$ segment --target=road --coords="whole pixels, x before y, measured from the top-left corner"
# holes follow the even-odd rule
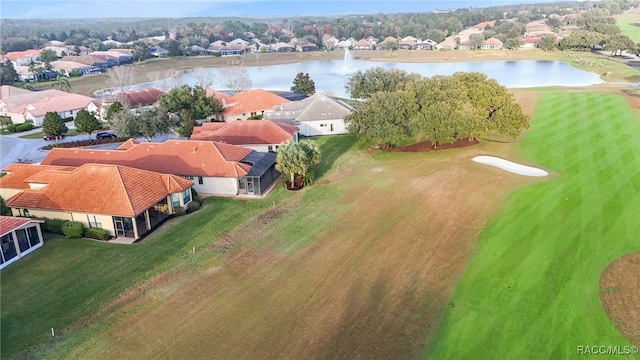
[[[34,163],[39,163],[47,155],[47,151],[39,150],[46,145],[53,144],[55,141],[48,141],[41,139],[23,139],[18,137],[25,134],[23,133],[20,134],[6,135],[0,136],[0,169],[4,168],[10,164],[20,160],[18,159],[28,160]],[[152,138],[152,142],[162,142],[168,139],[173,139],[177,138],[177,134],[166,134]],[[78,135],[76,136],[70,136],[58,141],[67,142],[86,139],[88,135]],[[106,144],[92,147],[100,149],[113,149],[120,144]],[[145,141],[143,138],[138,140]]]

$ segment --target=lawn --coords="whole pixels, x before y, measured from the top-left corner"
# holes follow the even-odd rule
[[[601,273],[606,266],[620,256],[640,249],[638,238],[640,231],[640,144],[637,139],[640,129],[640,121],[628,107],[623,97],[596,93],[554,93],[541,96],[532,123],[532,130],[524,137],[519,153],[526,159],[559,173],[554,179],[522,188],[512,194],[481,235],[473,259],[457,287],[444,317],[443,322],[426,358],[443,359],[558,359],[576,358],[578,345],[631,345],[616,329],[603,310],[599,295],[599,281]]]
[[[633,12],[627,12],[616,16],[616,22],[618,26],[623,34],[629,37],[637,43],[640,43],[640,12],[637,11]]]
[[[42,139],[44,135],[42,131],[34,133],[20,136],[19,135],[20,138],[27,139]],[[69,129],[67,133],[64,135],[69,136],[74,136],[79,134],[76,129]]]

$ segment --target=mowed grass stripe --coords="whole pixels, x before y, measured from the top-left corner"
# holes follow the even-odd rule
[[[577,357],[577,345],[629,345],[628,341],[618,332],[603,310],[599,298],[599,277],[606,265],[621,255],[640,249],[637,235],[640,231],[640,192],[637,185],[640,165],[640,143],[633,137],[640,133],[640,123],[622,97],[602,94],[544,94],[539,101],[532,123],[532,129],[524,138],[520,151],[525,160],[559,172],[558,178],[523,188],[512,194],[481,236],[474,258],[455,291],[441,328],[428,353],[430,359],[528,359]],[[606,158],[595,154],[607,150]]]

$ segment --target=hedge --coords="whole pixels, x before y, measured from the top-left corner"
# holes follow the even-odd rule
[[[17,132],[16,131],[16,127],[19,125],[17,124],[11,124],[7,126],[7,130],[13,133]]]
[[[42,150],[49,150],[53,148],[71,148],[89,146],[113,143],[124,142],[130,138],[103,138],[105,139],[77,140],[79,141],[68,142],[56,144],[52,144],[42,147]]]
[[[191,213],[199,209],[201,205],[200,201],[194,200],[187,204],[186,214]]]
[[[62,230],[66,238],[71,239],[78,238],[82,238],[84,230],[84,226],[82,223],[73,221],[68,221],[62,225]]]
[[[23,124],[18,124],[15,129],[16,132],[22,132],[30,130],[34,128],[34,125],[30,123],[21,123]]]
[[[97,228],[88,228],[84,230],[84,236],[89,238],[93,238],[101,240],[108,240],[109,236],[108,231],[103,229]]]
[[[43,231],[56,234],[63,235],[64,235],[64,233],[62,229],[64,224],[69,221],[67,220],[57,219],[53,219],[45,218],[44,222],[41,227]]]

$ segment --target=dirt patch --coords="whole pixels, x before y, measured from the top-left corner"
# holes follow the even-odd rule
[[[605,310],[619,331],[635,345],[640,347],[640,252],[626,255],[616,260],[607,267],[601,275],[600,284],[600,297]]]
[[[383,150],[383,151],[394,152],[428,152],[446,150],[460,148],[475,145],[480,142],[476,139],[471,140],[465,139],[460,139],[452,143],[441,144],[436,148],[433,147],[433,143],[430,141],[425,141],[410,145],[392,148]]]

